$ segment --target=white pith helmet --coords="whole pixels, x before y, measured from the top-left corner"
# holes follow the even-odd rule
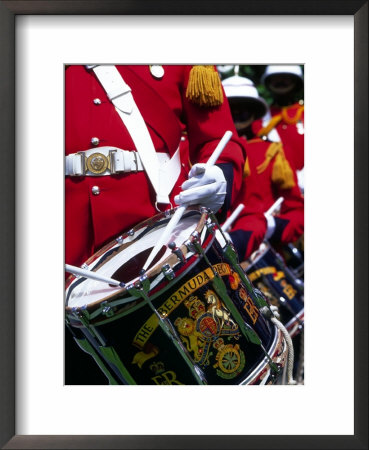
[[[229,72],[235,68],[235,65],[217,65],[216,67],[219,73],[224,74],[228,73]]]
[[[266,86],[268,83],[268,79],[275,75],[289,75],[295,78],[297,83],[296,90],[301,88],[303,84],[303,73],[300,65],[291,65],[285,64],[287,65],[269,65],[267,66],[261,80]]]
[[[232,102],[244,103],[249,108],[253,110],[255,118],[256,119],[263,117],[266,113],[268,109],[268,106],[264,99],[260,97],[256,88],[251,80],[247,78],[236,75],[231,77],[227,78],[222,82],[226,96],[232,106]]]

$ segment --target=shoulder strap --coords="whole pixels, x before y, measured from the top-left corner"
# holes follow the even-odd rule
[[[179,175],[180,165],[176,163],[179,154],[178,150],[170,162],[174,162],[176,164],[169,164],[172,170],[164,171],[165,184],[160,181],[163,174],[163,168],[160,167],[156,152],[145,122],[135,102],[130,88],[114,65],[95,65],[87,67],[93,70],[97,78],[103,87],[109,99],[115,107],[117,112],[128,131],[134,143],[143,165],[153,187],[156,193],[156,202],[169,204],[169,194],[173,187]]]
[[[282,120],[287,124],[296,124],[301,118],[302,114],[304,111],[304,106],[302,105],[298,105],[294,104],[294,105],[282,108],[281,113]],[[290,116],[289,112],[294,112],[294,115]]]
[[[155,89],[155,88],[139,76],[131,66],[123,65],[119,67],[119,72],[127,84],[133,88],[133,95],[137,106],[144,118],[146,123],[158,134],[165,143],[169,151],[169,155],[173,155],[177,148],[180,141],[181,133],[182,133],[179,119],[165,100]]]
[[[266,125],[262,126],[264,127],[260,129],[257,134],[259,137],[266,136],[273,130],[275,129],[275,128],[282,119],[281,113],[277,115],[273,116]]]

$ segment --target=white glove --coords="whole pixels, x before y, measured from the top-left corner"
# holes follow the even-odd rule
[[[182,192],[173,199],[177,205],[187,204],[188,205],[195,205],[199,204],[210,209],[215,213],[221,208],[224,202],[226,194],[227,182],[221,169],[215,165],[208,167],[204,164],[195,164],[191,169],[189,173],[189,179],[182,184]]]
[[[268,214],[269,215],[265,215],[267,222],[267,230],[265,235],[265,239],[269,239],[273,234],[275,230],[276,224],[274,217],[272,215]]]

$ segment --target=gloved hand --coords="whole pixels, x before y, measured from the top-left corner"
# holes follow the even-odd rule
[[[210,209],[215,213],[222,207],[226,194],[227,182],[221,169],[216,165],[208,167],[204,164],[199,163],[194,165],[189,172],[189,179],[182,184],[182,192],[173,199],[177,205],[187,204],[188,205],[201,205]]]

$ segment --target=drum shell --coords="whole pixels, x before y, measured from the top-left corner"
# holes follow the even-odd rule
[[[264,245],[264,248],[245,270],[251,282],[257,287],[263,286],[268,291],[272,294],[272,302],[278,307],[282,322],[293,337],[301,331],[304,321],[304,300],[301,291],[301,286],[296,279],[291,276],[281,257],[268,245]]]
[[[304,253],[302,249],[297,245],[301,242],[296,243],[298,244],[287,244],[281,247],[280,251],[287,266],[298,279],[304,280]]]
[[[285,343],[279,331],[263,317],[256,303],[256,298],[250,283],[245,284],[237,275],[233,262],[227,259],[220,244],[216,241],[213,230],[207,232],[203,245],[206,257],[195,255],[184,263],[177,265],[173,281],[165,279],[148,293],[151,303],[163,319],[163,324],[144,300],[138,298],[122,308],[111,307],[131,294],[124,292],[101,305],[101,313],[97,314],[94,308],[67,309],[68,324],[87,340],[105,362],[112,376],[120,383],[153,384],[199,384],[199,376],[205,384],[249,384],[275,381],[270,375],[267,353],[281,367],[285,362]],[[228,297],[241,317],[235,318],[221,299],[214,285],[214,268],[218,273]],[[241,330],[241,324],[247,329],[246,335]]]

